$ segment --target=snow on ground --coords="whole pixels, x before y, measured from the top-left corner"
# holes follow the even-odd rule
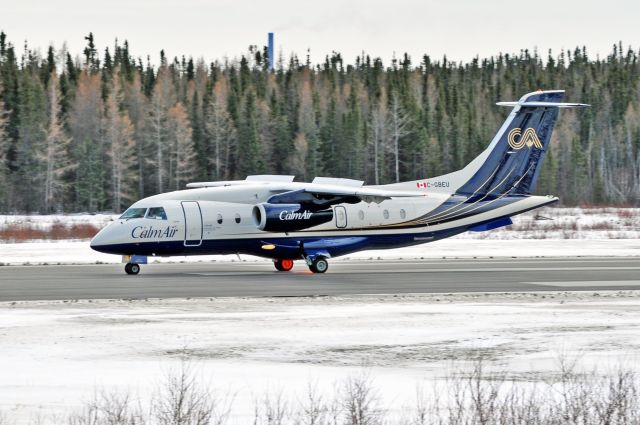
[[[402,259],[476,257],[546,257],[569,256],[640,256],[640,208],[546,208],[515,217],[513,226],[480,233],[468,232],[453,238],[411,247],[389,250],[366,251],[352,254],[342,259]],[[0,264],[67,264],[112,263],[120,262],[120,257],[95,252],[89,248],[88,240],[70,240],[44,241],[40,240],[16,243],[0,243]],[[29,226],[45,230],[56,224],[65,223],[68,227],[77,224],[90,224],[100,228],[109,223],[114,216],[107,214],[86,215],[21,216],[0,216],[0,230],[9,226]],[[160,262],[200,261],[266,261],[260,258],[244,255],[243,256],[206,256],[159,258],[149,260]],[[540,220],[541,216],[552,220]]]
[[[0,410],[21,424],[36,416],[46,419],[65,414],[90,398],[96,388],[128,390],[143,398],[154,388],[166,371],[176,366],[184,355],[191,359],[202,382],[210,382],[217,393],[234,393],[233,423],[249,423],[254,403],[267,391],[280,390],[289,401],[303,394],[309,382],[315,382],[322,391],[330,391],[334,384],[367,368],[385,406],[397,409],[412,402],[417,386],[429,386],[482,355],[490,367],[514,372],[520,380],[538,382],[558,370],[559,357],[577,358],[587,367],[594,364],[607,371],[620,365],[637,370],[640,345],[640,291],[591,293],[480,294],[298,298],[230,298],[182,300],[51,302],[0,303]]]
[[[398,249],[364,251],[337,258],[331,261],[347,261],[351,259],[416,259],[449,258],[546,257],[575,257],[592,256],[596,257],[615,256],[621,257],[640,256],[640,239],[587,240],[565,239],[485,240],[470,240],[463,237],[456,237],[431,243]],[[99,253],[90,249],[88,241],[52,241],[46,242],[0,244],[0,265],[37,264],[75,264],[120,263],[120,256]],[[212,255],[210,256],[178,256],[166,258],[149,258],[149,262],[194,262],[245,261],[249,262],[270,261],[262,258],[246,255]]]
[[[40,215],[0,215],[0,229],[12,226],[23,226],[36,229],[45,230],[51,229],[51,227],[57,224],[63,224],[67,226],[71,226],[75,224],[87,224],[92,225],[98,228],[102,228],[120,215],[106,213],[100,213],[96,214],[62,214]]]

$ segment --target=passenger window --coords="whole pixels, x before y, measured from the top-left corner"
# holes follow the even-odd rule
[[[385,209],[383,212],[384,219],[389,219],[389,211]]]
[[[358,216],[360,220],[364,220],[364,217],[365,215],[363,210],[359,210],[358,215]]]
[[[405,219],[406,217],[406,211],[403,209],[400,210],[400,215],[401,219]]]
[[[240,214],[236,213],[235,216],[235,222],[239,224],[241,222],[241,218]]]
[[[223,217],[219,212],[217,215],[217,222],[218,224],[222,224],[223,222]]]
[[[147,210],[146,208],[128,208],[120,217],[120,219],[127,219],[142,218],[144,217]]]
[[[150,219],[165,220],[167,220],[167,217],[165,211],[163,207],[157,207],[153,208],[149,208],[148,212],[146,217]]]

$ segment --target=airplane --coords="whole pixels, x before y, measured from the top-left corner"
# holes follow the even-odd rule
[[[558,197],[532,195],[542,167],[543,158],[549,146],[552,131],[560,109],[590,106],[578,103],[563,103],[564,90],[530,92],[516,102],[497,102],[513,109],[487,148],[462,169],[442,176],[386,185],[364,185],[363,181],[342,178],[316,177],[311,183],[294,181],[294,176],[274,175],[249,176],[244,180],[189,183],[186,189],[151,196],[136,202],[117,219],[99,232],[90,242],[91,248],[99,252],[122,255],[126,274],[136,275],[149,256],[181,256],[223,254],[248,254],[273,259],[276,271],[291,271],[295,260],[304,260],[312,273],[324,273],[329,269],[328,259],[363,250],[395,248],[427,243],[469,231],[486,231],[512,224],[511,217],[558,201]]]

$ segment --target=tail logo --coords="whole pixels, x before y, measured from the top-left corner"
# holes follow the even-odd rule
[[[533,128],[527,128],[522,135],[521,128],[513,128],[508,134],[508,140],[509,146],[515,150],[519,150],[525,147],[532,148],[543,149],[543,146],[538,136]]]

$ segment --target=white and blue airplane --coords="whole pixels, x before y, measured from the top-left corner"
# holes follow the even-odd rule
[[[560,108],[582,107],[588,105],[562,102],[564,90],[530,92],[516,102],[501,102],[497,105],[514,107],[488,147],[463,169],[438,177],[386,185],[366,186],[363,181],[336,178],[316,177],[311,183],[295,182],[293,176],[271,175],[248,176],[246,180],[190,183],[188,189],[155,195],[136,202],[116,220],[98,233],[91,241],[91,248],[100,252],[122,255],[126,273],[136,275],[149,256],[181,256],[223,254],[249,254],[273,259],[277,271],[291,271],[295,260],[304,260],[313,273],[325,273],[328,268],[328,259],[362,250],[396,248],[434,241],[469,231],[486,231],[511,224],[512,216],[556,202],[558,197],[532,195]]]

